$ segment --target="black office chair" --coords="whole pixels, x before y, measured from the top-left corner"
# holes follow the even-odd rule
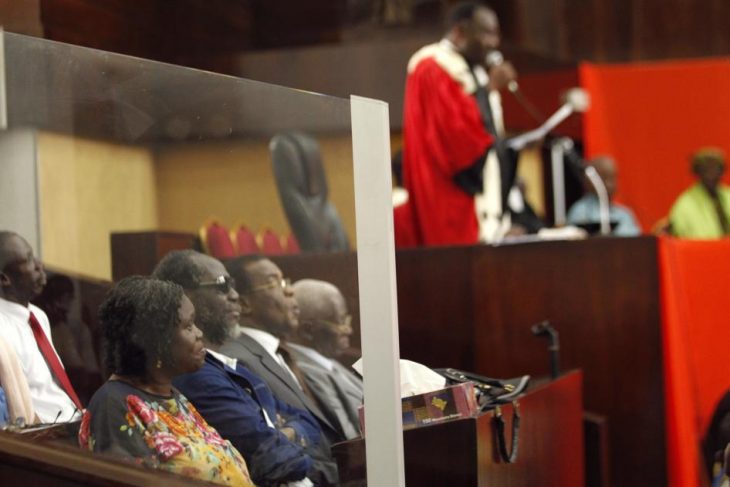
[[[297,132],[275,135],[270,143],[274,174],[281,202],[290,225],[302,251],[344,251],[349,249],[349,243],[336,209],[328,200],[328,188],[318,143],[313,137]]]

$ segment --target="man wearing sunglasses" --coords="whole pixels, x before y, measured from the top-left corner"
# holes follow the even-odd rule
[[[338,288],[328,282],[304,278],[293,285],[294,294],[299,308],[299,325],[296,338],[297,343],[290,343],[292,355],[302,371],[310,388],[325,409],[334,413],[334,420],[349,440],[360,436],[358,409],[363,403],[363,388],[362,379],[351,370],[339,363],[337,358],[350,349],[350,338],[353,331],[345,300]]]
[[[222,352],[239,360],[266,382],[277,397],[291,406],[309,411],[318,421],[327,440],[331,443],[345,440],[346,436],[331,420],[332,415],[324,411],[309,387],[302,373],[292,359],[288,341],[295,334],[298,323],[295,301],[289,280],[284,278],[280,269],[270,260],[262,256],[250,255],[236,258],[226,263],[227,271],[234,277],[242,308],[238,337],[231,339],[221,348]]]
[[[171,252],[160,261],[153,273],[154,278],[179,283],[195,307],[197,325],[203,332],[203,339],[207,352],[204,365],[199,371],[176,378],[173,383],[193,404],[210,425],[234,445],[245,458],[254,482],[261,486],[307,487],[314,485],[330,486],[337,485],[337,472],[327,444],[322,440],[320,427],[315,419],[305,410],[295,408],[277,399],[263,380],[240,362],[221,353],[220,347],[237,327],[241,308],[233,280],[221,262],[209,256],[191,250]]]

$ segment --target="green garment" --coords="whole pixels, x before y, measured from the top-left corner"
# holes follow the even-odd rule
[[[681,194],[672,207],[669,217],[673,234],[679,237],[698,239],[715,239],[724,237],[714,204],[708,192],[701,184],[697,183]],[[726,218],[730,221],[730,188],[720,184],[717,190],[719,199]]]

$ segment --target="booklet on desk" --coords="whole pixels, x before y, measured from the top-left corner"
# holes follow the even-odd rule
[[[410,396],[402,398],[403,429],[406,430],[450,420],[472,417],[476,416],[479,412],[474,385],[471,381],[429,392]],[[361,430],[365,436],[364,406],[358,409]]]

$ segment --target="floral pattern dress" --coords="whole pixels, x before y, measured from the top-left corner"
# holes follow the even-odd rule
[[[253,487],[245,461],[237,450],[203,419],[191,403],[174,388],[172,397],[159,396],[146,392],[120,381],[107,381],[94,395],[83,417],[79,434],[79,442],[82,448],[124,457],[151,467],[218,484]]]

